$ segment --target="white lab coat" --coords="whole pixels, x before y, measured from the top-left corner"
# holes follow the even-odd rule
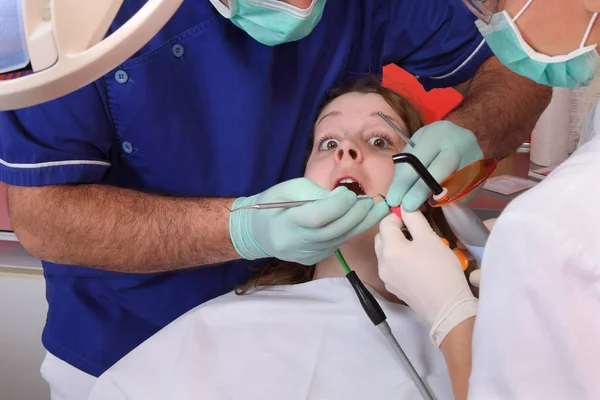
[[[600,138],[596,137],[578,150],[542,182],[513,201],[497,220],[486,246],[483,259],[479,308],[473,339],[473,369],[470,381],[469,399],[493,400],[497,399],[568,400],[600,399]]]
[[[200,399],[321,400],[336,399],[353,400],[419,399],[420,395],[383,336],[364,313],[352,289],[345,278],[329,278],[291,286],[282,286],[241,296],[230,293],[197,307],[175,321],[127,355],[100,377],[92,391],[90,400],[195,400]],[[451,385],[443,355],[429,340],[429,327],[421,318],[406,306],[391,303],[377,296],[388,318],[389,323],[398,340],[417,370],[440,400],[452,398]]]

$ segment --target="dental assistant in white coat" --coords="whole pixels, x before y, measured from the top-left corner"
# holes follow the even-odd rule
[[[485,249],[481,271],[479,307],[472,338],[472,372],[469,381],[468,399],[600,399],[600,232],[600,212],[596,204],[600,193],[600,108],[590,100],[590,107],[580,110],[583,116],[589,115],[578,149],[545,180],[511,202],[495,223]],[[514,71],[546,85],[571,88],[587,86],[587,99],[594,99],[600,88],[596,45],[600,40],[600,24],[596,20],[600,7],[600,0],[538,0],[463,1],[481,17],[478,26],[498,59]],[[412,234],[413,241],[406,240],[400,231],[401,220],[391,214],[382,221],[376,243],[380,275],[388,290],[404,300],[427,320],[430,314],[442,314],[452,320],[452,315],[469,296],[467,282],[452,252],[439,242],[419,212],[403,212],[404,223]],[[435,309],[421,306],[434,303]],[[466,334],[465,343],[471,340]]]

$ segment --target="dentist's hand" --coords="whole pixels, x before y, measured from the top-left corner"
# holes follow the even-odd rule
[[[431,325],[430,337],[433,343],[438,347],[450,331],[461,322],[477,314],[477,301],[470,289],[459,261],[452,251],[433,230],[421,211],[409,212],[402,210],[402,220],[392,213],[381,221],[379,232],[375,238],[375,249],[379,264],[379,276],[385,284],[386,289],[405,302]],[[403,222],[413,238],[412,242],[406,238],[401,230]]]
[[[483,153],[473,133],[449,121],[439,121],[422,128],[413,135],[412,139],[415,143],[416,147],[406,146],[402,152],[414,154],[423,164],[439,183],[461,168],[482,158]],[[424,203],[431,194],[430,190],[418,176],[411,166],[406,164],[397,164],[394,178],[386,196],[387,203],[392,207],[402,204],[403,208],[409,211],[415,211]]]
[[[345,241],[377,224],[390,210],[385,201],[381,201],[375,205],[372,199],[357,200],[356,194],[344,187],[339,187],[332,191],[326,190],[306,178],[298,178],[278,184],[260,194],[249,197],[240,197],[234,201],[232,208],[261,203],[321,199],[315,202],[292,208],[284,209],[239,210],[231,213],[229,221],[230,237],[235,248],[241,257],[250,260],[271,257],[307,265],[311,265],[328,257]]]

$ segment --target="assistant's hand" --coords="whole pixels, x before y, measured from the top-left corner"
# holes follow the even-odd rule
[[[405,146],[403,152],[414,154],[423,164],[437,181],[440,182],[461,168],[483,157],[483,153],[473,133],[449,121],[438,121],[422,128],[413,135],[412,139],[415,143],[415,147]],[[393,181],[386,196],[386,201],[392,208],[401,204],[403,208],[409,211],[417,210],[427,199],[431,194],[430,190],[418,176],[412,167],[406,164],[397,164]]]
[[[473,296],[458,260],[452,251],[433,230],[421,211],[409,212],[402,210],[402,220],[392,213],[381,221],[379,233],[375,236],[375,249],[379,264],[379,276],[385,284],[386,289],[405,302],[431,325],[430,338],[438,348],[446,335],[457,325],[468,318],[475,316],[477,311],[477,299]],[[412,242],[406,238],[401,230],[403,222],[413,238]]]
[[[348,239],[374,226],[390,211],[384,200],[376,204],[372,199],[357,200],[356,194],[344,187],[339,187],[332,191],[326,190],[306,178],[298,178],[278,184],[255,196],[237,198],[233,204],[232,208],[261,203],[321,199],[315,202],[292,208],[284,209],[239,210],[231,213],[229,223],[230,236],[236,250],[241,257],[250,260],[271,257],[307,265],[311,265],[328,257]]]

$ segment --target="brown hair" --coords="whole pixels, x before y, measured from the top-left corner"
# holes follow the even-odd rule
[[[327,92],[320,105],[319,114],[332,102],[341,96],[349,93],[376,94],[382,97],[404,122],[408,130],[407,135],[411,136],[419,129],[425,125],[421,114],[412,102],[398,92],[383,86],[380,80],[377,80],[374,76],[370,76],[352,84],[335,87]]]
[[[421,113],[416,108],[408,99],[395,91],[385,87],[374,77],[369,77],[353,84],[337,87],[327,92],[319,108],[318,116],[326,106],[339,97],[347,93],[378,94],[386,101],[404,122],[408,131],[404,133],[410,137],[424,125]],[[255,268],[256,274],[250,281],[236,288],[236,293],[240,295],[248,293],[252,289],[280,285],[290,285],[304,283],[313,279],[315,266],[307,266],[296,263],[278,260],[274,260],[261,269]],[[456,238],[449,228],[439,208],[428,208],[425,214],[435,231],[441,236],[449,240],[451,245],[455,245]],[[312,148],[313,132],[310,136],[310,149]]]

